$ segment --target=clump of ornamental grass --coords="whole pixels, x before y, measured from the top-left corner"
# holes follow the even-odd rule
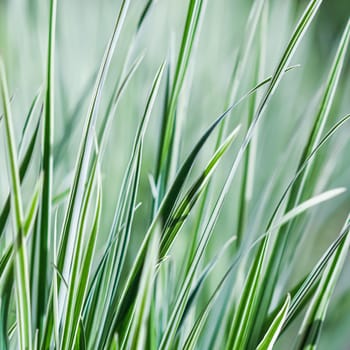
[[[120,0],[114,26],[99,66],[91,68],[91,78],[70,116],[57,91],[58,82],[66,75],[62,60],[57,60],[57,29],[64,20],[56,21],[62,1],[50,0],[44,79],[41,89],[30,91],[34,97],[26,115],[15,115],[16,93],[9,88],[7,65],[0,61],[2,157],[6,160],[6,168],[1,169],[1,182],[9,185],[1,192],[0,231],[0,349],[266,349],[279,348],[314,349],[318,344],[331,300],[346,258],[350,242],[348,217],[342,217],[344,225],[320,255],[304,242],[311,233],[318,235],[327,213],[334,213],[345,203],[333,198],[346,195],[343,187],[327,188],[330,170],[336,162],[346,162],[338,150],[350,115],[337,116],[350,40],[350,21],[346,24],[333,52],[329,53],[330,64],[320,68],[327,73],[312,93],[316,97],[302,106],[303,120],[295,126],[286,149],[275,148],[267,157],[281,156],[286,175],[266,161],[264,171],[270,177],[267,185],[260,182],[262,161],[257,159],[265,134],[270,136],[263,123],[273,112],[281,120],[286,119],[288,105],[278,93],[284,80],[299,70],[291,61],[321,8],[322,0],[310,0],[285,39],[270,75],[265,73],[269,57],[268,44],[276,39],[268,30],[272,13],[268,0],[254,0],[236,48],[235,60],[231,62],[231,73],[219,116],[205,115],[205,130],[191,129],[191,94],[197,94],[204,100],[210,97],[211,87],[194,85],[196,64],[204,60],[207,70],[217,69],[195,52],[204,38],[199,35],[205,25],[206,0],[187,0],[187,9],[178,7],[185,17],[178,45],[169,44],[169,56],[158,58],[158,68],[152,72],[153,80],[147,87],[147,97],[139,93],[133,81],[144,64],[145,53],[139,50],[140,34],[150,23],[158,2],[145,1],[136,21],[128,21],[135,8],[134,0]],[[104,172],[105,155],[111,148],[114,161],[123,174],[122,178]],[[134,129],[125,127],[131,119],[118,108],[125,95],[132,118],[139,125]],[[115,118],[126,139],[131,140],[120,145],[115,138]],[[62,177],[62,164],[67,165],[69,156],[74,158],[73,168]],[[272,126],[274,135],[287,135],[283,124]],[[297,265],[301,255],[314,257],[311,264]],[[152,119],[152,140],[157,132],[157,147],[150,140],[148,126]],[[111,69],[118,54],[119,78]],[[300,281],[293,281],[292,269],[298,269]],[[135,117],[132,105],[142,106],[141,113]],[[71,138],[79,140],[79,147],[68,145]],[[85,100],[89,100],[88,109],[81,108]],[[128,158],[125,165],[121,160],[121,153]],[[127,39],[125,26],[133,34]],[[269,110],[272,103],[278,103],[278,108]],[[291,82],[288,91],[298,89]]]

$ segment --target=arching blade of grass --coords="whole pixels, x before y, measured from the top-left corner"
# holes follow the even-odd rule
[[[100,147],[103,156],[103,150],[104,150],[108,134],[106,131],[109,129],[112,118],[115,114],[120,98],[125,90],[129,82],[134,75],[137,69],[141,63],[143,58],[143,54],[134,61],[122,80],[121,82],[117,82],[116,90],[108,106],[107,110],[103,119],[101,128],[99,131],[98,142],[101,146]],[[52,199],[53,206],[56,206],[62,202],[69,195],[70,191],[69,185],[67,188],[54,195]],[[81,109],[78,106],[74,109]],[[78,112],[76,112],[72,115],[74,115]],[[62,147],[63,145],[59,146]]]
[[[176,65],[175,72],[170,92],[162,122],[162,126],[159,145],[157,166],[156,170],[155,177],[159,191],[160,202],[164,195],[166,190],[169,177],[169,169],[171,162],[173,137],[176,127],[176,109],[179,95],[187,72],[194,41],[199,31],[199,24],[202,13],[205,7],[205,0],[190,0],[189,2],[186,20],[179,53]]]
[[[118,39],[127,11],[129,4],[129,0],[124,0],[121,5],[120,11],[116,21],[112,35],[107,47],[104,57],[101,64],[93,94],[83,134],[82,142],[80,147],[78,159],[75,172],[74,180],[70,195],[69,204],[65,217],[64,229],[62,233],[61,244],[59,248],[59,255],[58,264],[60,268],[66,260],[64,257],[67,253],[67,247],[69,231],[71,226],[76,226],[71,222],[77,220],[75,214],[80,208],[79,202],[82,202],[77,197],[79,188],[84,185],[85,181],[82,180],[87,177],[85,166],[89,161],[91,152],[91,148],[93,140],[92,136],[96,119],[98,109],[101,97],[101,93],[116,43]]]
[[[0,77],[1,93],[4,109],[4,115],[6,134],[6,142],[7,146],[10,181],[12,188],[12,195],[11,199],[13,204],[14,210],[13,216],[14,220],[14,237],[16,250],[15,269],[16,295],[16,308],[17,312],[19,343],[22,349],[26,348],[30,350],[32,347],[32,332],[30,304],[28,267],[27,252],[23,229],[23,207],[21,195],[19,169],[12,124],[12,117],[10,105],[5,70],[2,60],[0,58]]]
[[[332,127],[315,147],[310,154],[300,166],[298,171],[295,175],[292,181],[290,182],[282,196],[274,212],[277,213],[288,193],[288,192],[296,182],[298,178],[302,173],[314,156],[321,148],[334,134],[338,130],[350,119],[350,114],[344,117],[337,123]],[[284,328],[290,323],[298,312],[300,312],[301,308],[304,304],[306,299],[310,297],[310,292],[314,286],[317,282],[317,278],[308,284],[308,278],[305,278],[302,283],[298,290],[290,294],[293,295],[292,300],[299,298],[298,302],[293,306],[293,311],[288,317],[285,324]],[[300,290],[304,288],[307,284],[307,288],[303,291],[301,298],[296,296],[300,294]],[[298,211],[299,206],[292,209],[293,212]],[[259,242],[264,236],[258,239]],[[272,229],[270,228],[268,232]],[[289,215],[288,213],[285,215]],[[278,233],[281,234],[281,232]]]
[[[230,106],[223,114],[218,117],[206,131],[197,143],[179,170],[175,179],[172,185],[167,192],[159,209],[158,213],[162,218],[163,225],[166,222],[175,203],[178,198],[178,195],[197,156],[199,152],[211,134],[226,118],[230,116],[230,112],[258,90],[260,88],[267,84],[271,83],[273,77],[268,77],[250,90],[239,99]],[[286,72],[293,69],[298,66],[292,66],[285,69],[285,73]]]
[[[122,70],[121,81],[117,81],[115,86],[114,93],[109,103],[100,128],[98,136],[98,142],[100,146],[100,157],[102,158],[108,134],[108,130],[112,119],[115,114],[119,101],[128,84],[142,61],[144,55],[140,55],[131,65],[130,68],[127,67],[128,59],[126,59]],[[112,242],[115,243],[116,234],[115,232],[111,232],[109,236],[108,248],[106,250],[93,278],[93,282],[90,287],[85,305],[85,310],[89,309],[89,315],[84,312],[85,326],[85,331],[89,334],[93,333],[91,329],[93,321],[89,316],[96,318],[97,310],[97,302],[99,298],[99,304],[106,302],[105,301],[105,295],[101,295],[102,272],[104,272],[107,261],[107,256],[114,256],[113,252],[110,251]],[[107,273],[103,276],[108,283],[112,280],[111,273],[111,265],[114,259],[110,259],[107,269]],[[125,190],[121,190],[121,194],[118,203],[118,207],[123,207],[123,205],[119,205],[121,197],[126,200]],[[117,218],[120,212],[117,208],[113,222],[118,222]],[[130,173],[127,172],[125,179],[129,179]],[[126,189],[125,185],[125,181],[123,181],[122,189]],[[130,51],[134,42],[132,40],[129,50]],[[104,292],[105,294],[109,288],[104,288]],[[115,223],[113,224],[112,231],[114,230]],[[93,162],[97,161],[96,155]],[[113,247],[117,246],[114,243]],[[129,172],[131,170],[129,166]],[[94,337],[90,337],[91,340]]]
[[[132,269],[130,273],[118,308],[120,313],[119,318],[123,315],[130,306],[128,305],[131,301],[132,297],[131,295],[137,286],[138,284],[138,276],[143,264],[149,241],[156,227],[161,223],[165,224],[171,215],[172,209],[177,201],[181,190],[192,166],[199,152],[211,134],[227,114],[226,112],[216,120],[205,133],[195,146],[187,158],[179,172],[171,187],[167,193],[157,214],[146,234],[145,238],[139,251]],[[117,318],[114,322],[119,323],[116,321],[122,321]]]
[[[288,294],[284,304],[274,320],[271,325],[260,344],[258,345],[257,350],[272,350],[275,343],[278,337],[285,319],[287,314],[291,299],[289,294]]]
[[[248,249],[247,249],[246,253],[248,252],[264,237],[271,234],[275,230],[280,227],[292,220],[294,218],[305,212],[309,209],[313,207],[329,200],[340,195],[345,192],[345,188],[335,188],[337,189],[330,190],[315,196],[303,202],[299,205],[288,212],[280,219],[276,225],[272,227],[255,241],[253,245]],[[198,292],[199,289],[202,284],[218,258],[217,256],[203,271],[190,296],[185,310],[184,315],[185,316],[187,310]],[[225,245],[224,247],[221,249],[225,249]],[[231,239],[229,242],[233,240]]]
[[[350,241],[349,233],[338,247],[332,258],[328,263],[322,275],[320,282],[309,307],[305,316],[299,333],[298,348],[302,349],[307,348],[316,349],[323,323],[324,322],[328,306],[336,284],[344,264],[349,249]],[[350,223],[350,215],[345,222]]]
[[[219,162],[224,154],[225,154],[236,137],[241,126],[237,126],[218,149],[202,173],[182,198],[171,213],[169,218],[163,230],[161,237],[159,260],[161,261],[165,258],[179,231],[202,193],[205,189]],[[200,280],[192,292],[191,297],[194,299],[202,283]],[[218,256],[207,269],[202,277],[202,282],[206,276],[212,268],[218,258]],[[182,320],[184,319],[186,312],[190,307],[190,301],[186,306]]]
[[[50,14],[48,42],[47,65],[46,88],[46,93],[44,106],[43,141],[43,156],[42,160],[43,178],[43,188],[41,202],[41,206],[38,224],[39,228],[37,238],[39,244],[34,243],[32,246],[40,248],[35,252],[38,256],[38,269],[35,274],[37,277],[37,296],[34,323],[35,328],[38,328],[42,321],[47,303],[48,291],[47,284],[49,263],[48,258],[49,241],[51,240],[51,217],[52,195],[52,175],[53,165],[52,152],[54,125],[54,68],[56,14],[57,0],[50,0]]]
[[[347,48],[348,48],[350,35],[350,25],[348,23],[341,40],[331,68],[323,97],[310,134],[299,163],[298,170],[312,152],[321,138],[334,98],[345,60]],[[257,330],[261,327],[266,317],[268,308],[271,300],[274,287],[278,277],[280,266],[283,261],[283,255],[287,244],[290,231],[293,223],[292,222],[281,228],[286,234],[283,233],[278,236],[271,249],[272,253],[268,260],[268,264],[263,283],[264,285],[261,290],[264,291],[263,296],[260,296],[259,309],[257,312],[258,318],[254,321]],[[314,186],[309,178],[308,187],[306,184],[310,170],[313,164],[310,162],[302,174],[290,190],[290,195],[287,203],[286,210],[289,210],[304,198],[306,186],[309,194]]]

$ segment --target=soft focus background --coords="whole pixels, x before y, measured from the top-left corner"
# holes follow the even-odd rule
[[[258,143],[253,193],[248,213],[246,234],[252,237],[262,232],[269,216],[294,172],[310,128],[317,104],[317,98],[326,78],[338,41],[350,14],[350,0],[325,0],[320,11],[292,61],[301,67],[286,74],[259,125]],[[55,94],[54,193],[60,193],[70,182],[85,115],[87,110],[94,77],[110,34],[119,5],[118,0],[58,0],[57,24]],[[228,83],[251,4],[249,0],[209,0],[201,25],[201,29],[191,61],[190,70],[181,94],[182,138],[180,160],[184,158],[205,129],[225,108]],[[136,127],[143,110],[147,94],[157,68],[164,59],[170,61],[178,53],[187,7],[187,0],[157,0],[138,35],[130,56],[132,60],[143,53],[144,59],[122,98],[109,133],[109,140],[103,160],[103,174],[104,198],[101,232],[108,233],[121,180],[129,156]],[[0,0],[0,53],[6,63],[17,136],[19,140],[25,116],[33,98],[43,84],[45,73],[49,2],[41,0]],[[308,231],[295,254],[294,263],[289,282],[291,286],[309,271],[339,231],[350,208],[350,191],[343,195],[311,211],[305,222]],[[264,77],[270,75],[307,0],[276,0],[270,2]],[[156,104],[146,136],[139,200],[142,204],[137,213],[129,257],[139,244],[151,214],[150,187],[147,174],[153,174],[159,135],[162,106],[160,97]],[[349,270],[347,261],[330,308],[320,343],[320,349],[348,349],[350,345],[349,337],[350,313]],[[350,190],[350,129],[348,124],[330,142],[320,156],[320,174],[317,192],[342,185]],[[133,1],[115,53],[102,100],[101,115],[105,109],[116,80],[120,74],[137,21],[146,1]],[[237,175],[207,252],[208,260],[234,232],[237,224],[237,188],[242,180]],[[340,82],[335,105],[330,114],[328,126],[350,111],[350,64],[348,59]],[[193,223],[190,219],[172,250],[172,260],[181,261]],[[252,86],[256,55],[252,53],[238,95],[242,95]],[[203,292],[204,300],[231,259],[229,252],[224,256]],[[2,203],[8,190],[4,152],[0,151],[0,203]],[[231,116],[230,127],[246,121],[247,105],[243,104]],[[194,177],[209,158],[214,145],[208,144],[193,172]],[[221,183],[227,171],[227,162],[223,161],[214,179],[216,186]],[[23,187],[25,200],[32,191],[34,180],[28,175]],[[291,330],[284,335],[278,345],[279,349],[289,349]],[[103,233],[99,238],[99,246],[103,246]],[[235,143],[232,152],[239,146]],[[37,170],[32,166],[31,173]]]

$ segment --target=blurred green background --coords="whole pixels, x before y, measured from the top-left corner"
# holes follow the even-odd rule
[[[252,205],[249,211],[248,230],[252,236],[261,230],[294,171],[308,133],[317,104],[315,97],[322,87],[341,33],[350,14],[350,0],[325,0],[317,18],[298,50],[292,63],[302,66],[285,76],[260,125]],[[54,192],[58,193],[69,184],[91,91],[91,81],[94,77],[112,28],[114,19],[119,7],[119,0],[58,0],[56,69],[55,171]],[[184,159],[190,148],[205,129],[224,109],[229,79],[252,1],[243,0],[210,0],[207,7],[188,78],[181,96],[183,104],[183,142],[179,159]],[[103,163],[103,179],[105,187],[102,226],[107,229],[111,222],[122,176],[129,156],[135,130],[143,109],[149,88],[157,68],[164,59],[171,60],[177,54],[187,9],[187,0],[157,0],[138,37],[131,54],[134,59],[143,52],[144,60],[123,97],[110,131],[110,136]],[[16,130],[19,139],[26,113],[35,94],[42,87],[45,73],[49,2],[41,0],[0,0],[0,52],[6,62]],[[301,244],[312,254],[305,256],[296,251],[297,263],[291,275],[291,285],[310,269],[338,232],[350,207],[350,195],[346,194],[329,204],[313,210],[307,227],[313,228]],[[307,1],[275,1],[270,2],[265,69],[266,76],[271,73],[294,25]],[[350,324],[350,314],[344,311],[350,303],[349,282],[349,269],[345,269],[322,334],[321,349],[349,349],[350,344],[347,332]],[[349,137],[350,129],[347,125],[322,153],[327,159],[319,181],[319,190],[341,186],[350,188]],[[157,103],[146,137],[143,170],[139,199],[142,204],[137,214],[132,246],[136,247],[142,238],[136,233],[142,229],[150,216],[151,205],[148,177],[154,170],[162,105]],[[137,21],[146,1],[132,1],[131,10],[116,50],[102,101],[101,114],[104,111],[116,80],[119,76]],[[237,196],[232,190],[221,215],[208,254],[213,254],[233,232],[237,219]],[[337,102],[331,113],[329,126],[350,110],[350,64],[347,63],[337,95]],[[252,86],[255,58],[253,54],[250,60],[251,70],[246,72],[245,80],[240,89],[240,96]],[[0,203],[4,200],[8,187],[6,172],[0,171]],[[182,234],[174,248],[174,259],[181,259],[181,252],[186,244],[186,235]],[[230,123],[235,126],[248,109],[244,105],[235,111]],[[224,161],[214,181],[219,185],[227,171]],[[30,193],[33,184],[29,175],[23,187],[24,193]],[[288,349],[289,337],[288,332],[279,343],[280,349]],[[206,161],[213,147],[213,143],[207,145],[201,159]],[[229,257],[224,257],[218,269],[228,265]],[[5,159],[0,157],[0,169],[5,169]],[[208,291],[216,281],[215,274],[208,285]],[[185,226],[185,232],[190,232],[192,221]],[[239,175],[231,187],[237,187],[240,181]],[[194,173],[202,167],[200,161]]]

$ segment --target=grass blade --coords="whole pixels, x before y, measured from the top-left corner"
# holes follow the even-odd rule
[[[8,157],[11,185],[13,190],[12,195],[12,200],[14,207],[14,237],[16,249],[15,269],[16,293],[16,305],[17,311],[19,342],[22,349],[26,348],[30,350],[32,347],[32,331],[30,305],[29,284],[28,265],[27,252],[23,229],[23,207],[21,195],[19,169],[12,124],[12,115],[10,107],[8,91],[4,65],[0,58],[0,78],[1,92],[4,108],[4,115],[6,134],[6,140],[8,151]],[[18,236],[15,236],[17,232]]]
[[[333,254],[334,255],[327,265],[322,275],[320,282],[309,307],[305,316],[299,333],[298,348],[303,349],[303,348],[316,349],[317,344],[330,300],[342,269],[347,255],[350,243],[350,237],[348,234]],[[350,215],[346,220],[350,223]]]
[[[162,132],[160,138],[158,158],[156,173],[155,178],[158,184],[160,201],[164,196],[169,178],[169,170],[171,163],[172,151],[172,143],[173,137],[176,127],[176,118],[175,113],[179,95],[187,72],[194,41],[199,31],[199,22],[205,7],[205,0],[190,0],[189,2],[185,25],[175,71],[173,82],[167,103],[165,112],[163,118]]]
[[[44,114],[43,133],[43,158],[42,162],[43,176],[43,188],[41,202],[41,207],[39,219],[39,229],[37,239],[39,248],[37,252],[38,256],[37,286],[36,315],[35,320],[36,324],[34,324],[36,328],[41,324],[45,311],[48,293],[47,289],[48,267],[48,248],[51,232],[51,216],[52,194],[52,176],[53,164],[52,153],[54,121],[54,72],[55,40],[56,14],[57,0],[50,0],[50,15],[48,43],[47,63],[46,92],[44,108],[45,110]]]
[[[272,350],[280,332],[283,324],[286,317],[287,313],[291,300],[290,294],[289,296],[288,294],[284,304],[274,320],[271,325],[260,344],[258,345],[257,350]]]

